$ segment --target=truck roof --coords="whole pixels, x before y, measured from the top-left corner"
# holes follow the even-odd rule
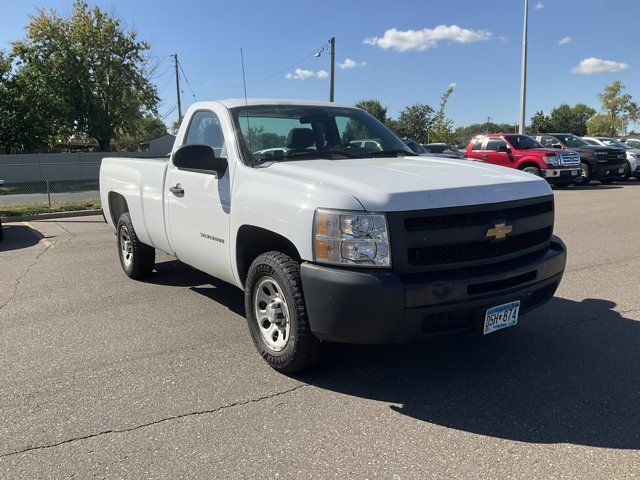
[[[251,98],[247,99],[241,98],[239,99],[224,99],[209,101],[197,102],[192,105],[197,108],[202,108],[212,103],[219,103],[229,108],[241,107],[247,105],[251,106],[264,105],[297,105],[320,106],[333,106],[355,108],[351,106],[330,102],[311,100],[284,99],[264,98]]]

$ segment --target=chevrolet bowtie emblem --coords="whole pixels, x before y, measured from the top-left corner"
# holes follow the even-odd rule
[[[503,222],[504,223],[497,223],[494,227],[487,230],[486,235],[486,239],[494,239],[496,240],[505,239],[507,235],[511,233],[513,229],[513,226],[507,225]]]

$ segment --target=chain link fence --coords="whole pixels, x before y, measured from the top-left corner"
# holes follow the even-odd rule
[[[0,179],[5,181],[0,187],[0,211],[11,211],[13,207],[35,205],[54,207],[60,204],[82,203],[93,202],[99,206],[99,173],[102,157],[111,156],[152,157],[148,152],[89,152],[87,153],[68,153],[0,155]]]

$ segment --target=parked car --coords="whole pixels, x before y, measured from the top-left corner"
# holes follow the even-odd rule
[[[349,142],[353,146],[365,149],[372,151],[381,151],[382,147],[378,139],[361,139],[359,140],[353,140]]]
[[[436,154],[449,157],[450,158],[464,158],[464,155],[455,147],[451,145],[444,143],[431,143],[427,144],[422,144],[423,148],[430,154]]]
[[[170,158],[104,158],[100,168],[100,194],[107,223],[116,234],[118,256],[125,275],[139,280],[153,273],[156,248],[243,290],[248,328],[260,355],[276,370],[292,372],[312,366],[319,358],[324,342],[383,343],[413,340],[453,331],[474,330],[483,335],[518,324],[519,316],[552,299],[565,269],[566,247],[554,234],[554,199],[549,184],[535,176],[486,164],[445,158],[437,159],[416,156],[394,133],[363,110],[331,103],[242,99],[194,103],[185,114]],[[271,139],[280,137],[286,153],[263,160],[252,153],[257,131]],[[367,132],[367,138],[378,138],[380,151],[350,144],[350,132]]]
[[[519,134],[489,134],[472,137],[465,153],[466,158],[478,159],[485,162],[518,169],[544,178],[550,183],[556,185],[567,185],[573,183],[578,176],[580,165],[580,158],[577,152],[569,151],[560,151],[543,147],[540,143],[528,136]]]
[[[546,133],[539,134],[535,137],[545,148],[570,149],[579,153],[580,157],[580,171],[578,176],[574,182],[578,185],[586,185],[592,180],[600,180],[601,183],[608,184],[623,179],[626,166],[626,155],[623,149],[591,145],[581,138],[575,135],[566,133]]]
[[[423,147],[423,145],[416,141],[415,140],[403,138],[403,142],[415,153],[419,155],[422,155],[430,153]]]
[[[584,140],[593,145],[610,146],[608,147],[620,148],[625,150],[627,162],[626,170],[623,175],[626,177],[634,177],[640,181],[640,148],[634,148],[629,145],[622,142],[611,137],[583,137]]]
[[[626,144],[627,145],[633,148],[640,148],[640,139],[636,138],[620,138],[619,140]]]

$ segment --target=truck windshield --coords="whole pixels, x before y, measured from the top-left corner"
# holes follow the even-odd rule
[[[577,148],[590,145],[586,141],[581,138],[574,135],[566,134],[559,134],[557,135],[553,135],[557,138],[567,147],[572,148]]]
[[[505,137],[510,144],[511,144],[513,148],[520,150],[538,148],[544,148],[543,145],[538,142],[534,139],[528,136],[524,135],[506,135]]]
[[[322,158],[327,159],[378,157],[382,156],[415,155],[408,146],[384,125],[366,112],[355,108],[305,105],[258,105],[231,109],[246,163],[252,165],[277,161],[290,161]]]
[[[607,146],[625,149],[630,149],[633,148],[624,143],[614,139],[610,138],[600,138],[600,139],[605,146]]]

